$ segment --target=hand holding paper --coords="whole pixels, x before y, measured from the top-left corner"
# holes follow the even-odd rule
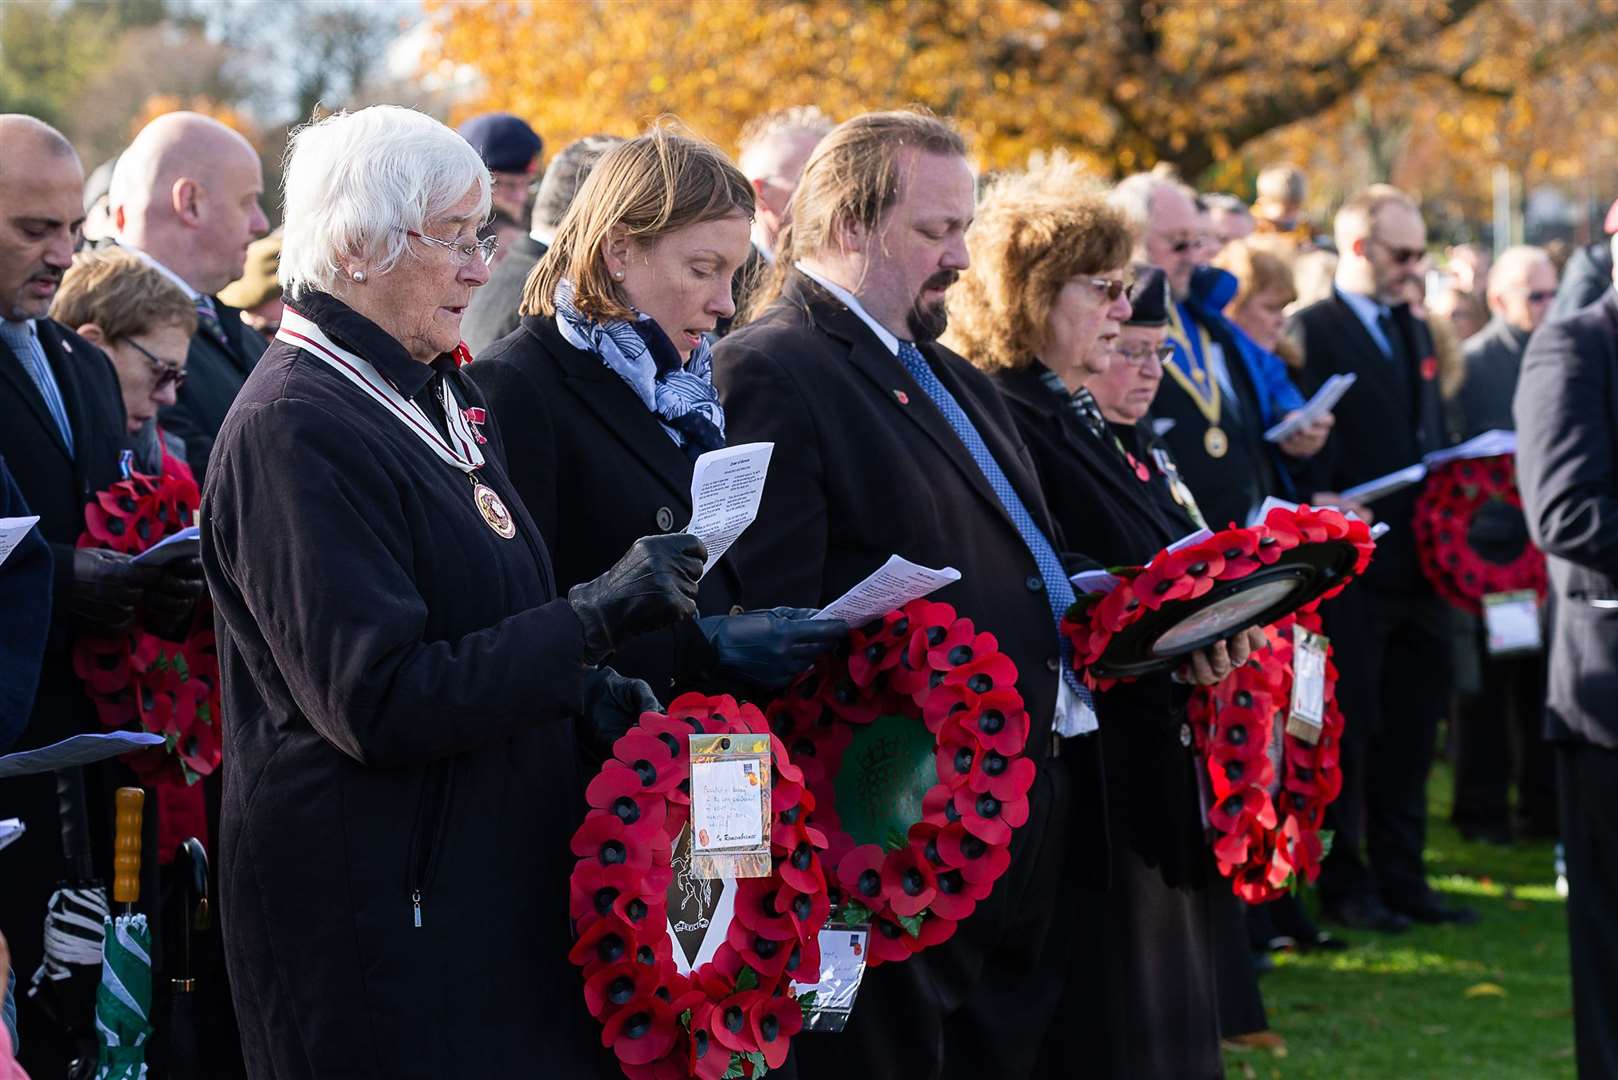
[[[952,567],[934,570],[910,562],[897,555],[892,555],[883,566],[817,614],[816,619],[840,619],[853,626],[859,626],[960,579],[960,573]]]
[[[707,550],[707,560],[703,569],[704,576],[757,516],[774,443],[750,443],[707,452],[698,457],[694,465],[691,489],[692,519],[685,531],[701,539]]]

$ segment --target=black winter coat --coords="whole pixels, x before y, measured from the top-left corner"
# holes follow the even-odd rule
[[[199,485],[205,482],[205,472],[215,439],[227,413],[253,367],[265,351],[267,341],[241,321],[239,310],[213,298],[213,304],[230,347],[224,348],[199,327],[189,346],[185,382],[178,393],[176,403],[160,410],[160,422],[166,432],[182,440],[186,446],[186,458]]]
[[[203,560],[216,607],[223,690],[225,766],[221,862],[223,928],[249,1074],[255,1078],[589,1076],[599,1029],[584,1011],[577,972],[568,962],[568,842],[579,789],[570,716],[581,708],[582,627],[557,590],[543,539],[513,493],[497,424],[488,424],[482,480],[501,494],[517,524],[517,538],[501,539],[479,517],[466,475],[435,457],[404,425],[310,352],[279,340],[252,373],[221,431],[204,495]],[[463,408],[483,399],[447,356],[422,366],[371,323],[330,297],[313,293],[293,305],[434,415],[440,378]]]
[[[683,529],[691,519],[692,460],[673,442],[633,390],[596,356],[567,342],[551,317],[527,316],[513,333],[482,354],[466,370],[485,395],[503,430],[511,479],[551,550],[559,593],[606,572],[639,537]],[[634,640],[612,658],[612,666],[622,674],[644,679],[667,701],[679,689],[702,689],[715,663],[714,651],[689,619],[676,627]],[[703,615],[725,615],[738,605],[742,587],[729,553],[704,576],[697,601]]]

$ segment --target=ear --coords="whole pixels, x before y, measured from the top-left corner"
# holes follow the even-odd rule
[[[601,255],[608,272],[616,279],[628,268],[631,243],[627,228],[622,225],[614,225],[601,242]]]
[[[171,207],[176,216],[184,225],[193,226],[200,222],[201,215],[200,206],[201,196],[200,185],[193,179],[183,177],[175,180],[171,188]]]
[[[861,224],[850,220],[843,220],[834,227],[834,234],[841,251],[846,254],[865,254],[871,239],[871,231]]]
[[[75,332],[81,337],[99,347],[105,348],[107,343],[103,330],[98,324],[91,322],[78,326]]]

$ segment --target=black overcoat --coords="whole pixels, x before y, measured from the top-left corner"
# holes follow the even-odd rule
[[[516,521],[518,537],[502,540],[479,517],[466,475],[435,457],[404,425],[309,351],[279,340],[255,369],[221,431],[204,495],[203,560],[216,607],[223,689],[225,778],[221,860],[223,927],[249,1074],[257,1078],[587,1075],[599,1029],[584,1012],[577,973],[568,963],[567,842],[578,790],[571,716],[581,707],[582,627],[556,589],[543,538],[514,495],[497,425],[488,423],[482,479],[502,496]],[[308,294],[294,305],[434,415],[436,379],[446,379],[462,407],[482,406],[481,394],[442,356],[430,367],[415,362],[377,327],[328,296]]]
[[[1105,992],[1099,995],[1079,979],[1069,981],[1061,1012],[1068,1021],[1052,1031],[1045,1058],[1054,1069],[1083,1055],[1090,1076],[1172,1079],[1220,1076],[1217,994],[1214,985],[1210,896],[1211,858],[1201,823],[1198,767],[1184,707],[1189,693],[1163,673],[1115,686],[1096,695],[1106,772],[1106,809],[1110,851],[1096,853],[1079,844],[1070,847],[1068,878],[1074,891],[1106,884],[1106,942],[1100,952]],[[1110,427],[1148,473],[1142,481],[1109,441],[1104,442],[1074,413],[1069,398],[1045,386],[1039,362],[995,376],[1036,465],[1052,512],[1069,541],[1105,566],[1140,565],[1197,527],[1170,498],[1136,427]]]
[[[896,554],[930,567],[955,566],[963,578],[933,595],[994,636],[1016,665],[1031,724],[1029,754],[1041,768],[1030,796],[1031,820],[1013,836],[1011,869],[951,940],[903,963],[869,971],[849,1027],[839,1035],[802,1035],[793,1043],[801,1075],[810,1080],[853,1076],[923,1080],[939,1077],[1029,1076],[1067,970],[1071,909],[1061,894],[1060,877],[1069,820],[1067,774],[1047,766],[1060,662],[1056,630],[1035,561],[981,471],[938,409],[861,317],[805,276],[793,274],[780,301],[715,347],[715,369],[732,442],[773,441],[775,448],[760,516],[736,546],[748,604],[824,606]],[[932,343],[920,348],[934,372],[964,410],[1035,520],[1061,550],[1030,459],[992,382],[951,351]]]
[[[160,423],[166,432],[181,439],[186,445],[186,458],[198,483],[203,484],[212,446],[227,413],[268,342],[241,320],[239,310],[211,297],[229,347],[224,347],[199,327],[192,337],[188,350],[185,384],[178,391],[176,403],[160,410]]]
[[[683,529],[691,519],[692,460],[675,444],[633,390],[596,356],[567,342],[552,317],[526,316],[515,332],[478,357],[468,370],[502,427],[510,477],[550,549],[559,593],[606,572],[639,537]],[[692,620],[628,643],[610,662],[619,673],[647,680],[666,701],[676,689],[703,689],[715,656]],[[741,590],[733,559],[727,554],[703,579],[698,599],[702,615],[724,615],[739,603]]]
[[[549,247],[526,233],[513,243],[505,256],[494,268],[488,282],[474,292],[462,319],[462,338],[474,355],[481,356],[497,342],[516,330],[521,320],[519,311],[528,276]]]

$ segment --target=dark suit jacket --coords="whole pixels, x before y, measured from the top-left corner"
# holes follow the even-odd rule
[[[1464,440],[1494,429],[1513,429],[1512,404],[1523,354],[1530,336],[1496,317],[1464,343],[1465,374],[1455,396],[1455,405],[1460,421],[1460,435]]]
[[[1532,536],[1548,556],[1553,622],[1547,702],[1547,735],[1618,749],[1618,294],[1609,289],[1601,299],[1568,319],[1541,325],[1528,344],[1513,410],[1518,430],[1518,479]]]
[[[27,531],[0,566],[0,609],[13,615],[0,622],[0,754],[4,754],[24,731],[32,709],[50,622],[53,557],[49,546],[37,525]],[[0,518],[33,516],[3,457],[0,457]]]
[[[225,350],[200,329],[191,340],[187,361],[187,380],[179,392],[176,404],[160,411],[160,421],[165,431],[185,441],[187,460],[199,485],[204,482],[206,464],[221,425],[243,384],[267,346],[266,340],[242,322],[239,311],[214,298],[213,303],[231,348]]]
[[[1359,379],[1336,406],[1334,431],[1313,465],[1320,490],[1339,491],[1415,463],[1446,442],[1432,338],[1426,324],[1401,307],[1394,318],[1412,361],[1409,370],[1401,370],[1384,354],[1349,305],[1334,291],[1332,295],[1294,314],[1289,330],[1305,350],[1307,392],[1312,393],[1332,374],[1353,372]],[[1421,487],[1415,486],[1376,501],[1371,508],[1392,530],[1378,542],[1376,557],[1361,583],[1372,591],[1431,593],[1420,570],[1410,520]]]
[[[1547,323],[1566,319],[1598,299],[1613,287],[1613,258],[1610,244],[1604,240],[1577,248],[1573,251],[1564,268],[1556,296],[1545,317]]]
[[[502,339],[465,370],[485,394],[505,436],[510,476],[552,554],[559,594],[608,570],[639,537],[681,529],[690,522],[692,464],[630,387],[596,356],[569,344],[550,317],[524,316],[518,332]],[[669,697],[677,685],[691,689],[710,675],[715,655],[692,621],[633,641],[611,660],[615,670],[647,680],[662,697]],[[703,579],[698,600],[703,615],[724,615],[739,603],[742,591],[733,558],[728,554]]]
[[[521,318],[518,313],[526,281],[548,247],[527,234],[514,243],[508,253],[495,267],[488,282],[474,291],[462,320],[462,338],[474,355],[479,356],[495,343],[517,329]]]
[[[1036,467],[1052,513],[1065,536],[1103,566],[1139,565],[1197,527],[1152,480],[1141,481],[1110,446],[1102,443],[1073,411],[1067,399],[1043,385],[1037,364],[995,377]],[[1180,743],[1187,689],[1175,686],[1166,672],[1117,686],[1096,696],[1107,774],[1108,831],[1114,842],[1128,844],[1147,865],[1159,867],[1171,887],[1202,883],[1208,853],[1201,826],[1195,756]],[[1125,446],[1150,468],[1150,459],[1133,430],[1119,432],[1135,444]]]
[[[732,442],[773,441],[775,448],[760,515],[733,550],[740,560],[748,606],[771,604],[824,606],[896,554],[930,567],[955,566],[963,579],[933,595],[996,637],[1016,665],[1031,724],[1028,753],[1037,760],[1047,752],[1058,683],[1058,639],[1036,563],[980,470],[940,412],[860,317],[807,278],[794,273],[783,296],[756,320],[723,339],[715,349],[715,376],[727,409],[727,433]],[[934,371],[964,409],[1036,521],[1061,551],[1032,462],[993,383],[960,357],[935,343],[921,347]]]

